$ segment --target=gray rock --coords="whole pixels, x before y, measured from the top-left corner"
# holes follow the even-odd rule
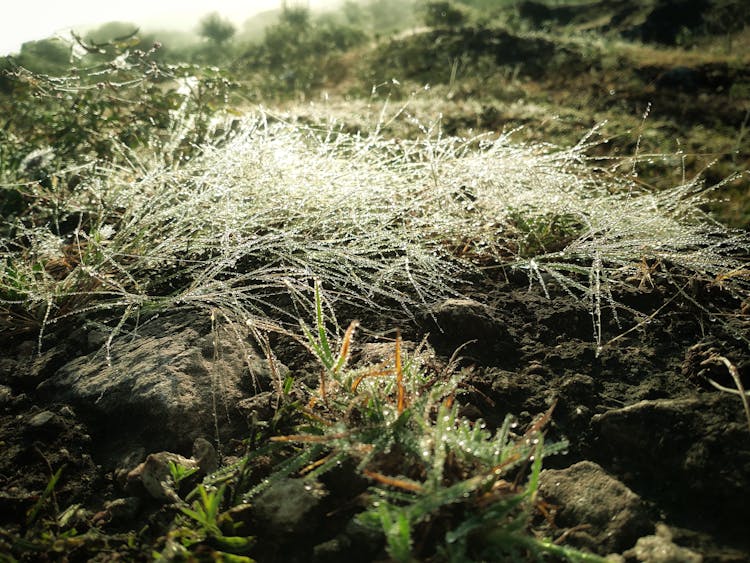
[[[663,475],[669,475],[668,487],[659,487],[658,493],[663,499],[666,495],[682,510],[699,510],[712,518],[744,510],[747,502],[747,456],[741,454],[748,451],[750,441],[741,403],[735,395],[717,393],[701,393],[685,398],[645,400],[620,408],[610,410],[592,417],[591,428],[596,438],[596,448],[602,459],[608,459],[608,468],[620,475],[627,474],[642,483],[663,483]]]
[[[596,551],[618,552],[633,545],[637,539],[653,528],[645,506],[639,497],[622,483],[609,475],[599,466],[593,462],[583,461],[562,470],[543,470],[540,476],[540,492],[544,500],[559,507],[556,522],[559,526],[571,527],[582,526],[580,530],[570,534],[570,539]]]
[[[125,442],[138,445],[148,451],[187,451],[198,436],[214,436],[217,425],[221,435],[243,430],[247,427],[234,405],[253,392],[253,382],[266,380],[271,376],[266,361],[255,353],[241,327],[220,325],[213,332],[207,315],[180,313],[148,322],[139,328],[135,334],[120,334],[114,339],[109,352],[109,360],[104,349],[76,359],[66,364],[39,387],[39,391],[50,398],[72,404],[87,418],[93,418],[99,435],[106,437],[112,448]],[[129,453],[128,447],[119,453],[120,460]]]
[[[692,397],[681,399],[668,399],[644,400],[622,408],[614,409],[595,415],[592,419],[592,424],[601,436],[604,442],[624,453],[654,452],[655,456],[661,456],[663,437],[654,429],[669,428],[671,433],[678,429],[682,429],[690,424],[688,417],[694,416],[703,407],[701,399]]]

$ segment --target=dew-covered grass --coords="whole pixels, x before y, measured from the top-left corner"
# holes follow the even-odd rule
[[[700,177],[658,192],[638,182],[636,169],[586,157],[592,136],[568,148],[514,140],[512,133],[466,138],[443,136],[438,125],[418,125],[419,134],[408,139],[382,135],[382,121],[361,132],[350,132],[333,119],[301,126],[260,110],[214,123],[215,141],[196,148],[194,156],[173,157],[189,122],[176,116],[175,139],[150,152],[123,150],[116,164],[90,163],[76,171],[82,181],[31,197],[27,211],[5,230],[14,234],[3,243],[0,285],[4,330],[40,327],[86,312],[101,312],[115,324],[140,313],[191,307],[214,309],[243,322],[284,325],[308,311],[313,280],[322,281],[337,302],[402,318],[416,314],[458,291],[458,282],[501,269],[526,271],[530,282],[547,294],[550,282],[591,303],[594,339],[602,343],[601,313],[607,304],[616,310],[616,289],[625,285],[647,289],[655,272],[682,279],[694,278],[742,298],[749,288],[745,259],[750,243],[745,232],[732,232],[701,210],[709,194],[722,186],[705,187]]]

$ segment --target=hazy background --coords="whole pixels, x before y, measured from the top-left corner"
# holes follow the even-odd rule
[[[55,0],[22,0],[15,3],[9,14],[0,19],[0,55],[18,52],[23,42],[45,38],[58,33],[66,34],[69,29],[85,30],[110,21],[123,21],[135,23],[144,31],[161,29],[194,31],[201,17],[211,12],[217,12],[240,27],[245,20],[259,12],[280,8],[282,0],[131,0],[127,2],[103,2],[99,0],[69,0],[62,2]],[[309,0],[309,7],[314,8],[339,4],[338,0]],[[304,6],[307,2],[290,0],[289,5],[299,4]]]

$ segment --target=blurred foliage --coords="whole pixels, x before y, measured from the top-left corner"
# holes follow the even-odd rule
[[[306,93],[331,81],[341,69],[336,62],[342,53],[363,43],[367,37],[364,31],[351,25],[338,23],[329,17],[313,21],[308,10],[296,8],[283,11],[280,22],[267,28],[263,42],[256,46],[250,46],[232,69],[245,74],[250,71],[260,78],[254,85],[262,95],[283,96],[296,92]]]
[[[365,4],[365,8],[372,22],[372,28],[375,33],[382,34],[393,32],[405,29],[417,23],[414,1],[392,0],[371,0]]]
[[[43,48],[29,47],[16,59],[9,57],[2,60],[0,90],[0,113],[3,117],[0,138],[0,211],[7,219],[23,210],[31,194],[48,193],[47,199],[55,200],[54,193],[64,189],[74,189],[81,179],[72,166],[103,165],[130,158],[132,151],[145,149],[151,154],[163,154],[165,158],[179,159],[188,157],[210,134],[211,117],[226,106],[227,96],[234,86],[225,71],[188,64],[165,64],[157,61],[158,43],[146,51],[127,48],[140,41],[133,36],[125,46],[110,42],[103,44],[89,42],[81,39],[64,47],[76,64],[63,65],[60,54],[65,43],[55,40],[40,42]],[[187,115],[193,124],[190,133],[168,151],[164,150],[166,144],[174,142],[178,117]],[[55,59],[30,58],[32,54],[49,53],[55,54]],[[39,68],[57,69],[64,66],[63,71],[44,73]]]
[[[138,26],[133,23],[118,21],[112,21],[106,23],[86,34],[86,41],[92,44],[98,44],[103,46],[112,45],[116,45],[128,40],[134,36],[139,30]]]
[[[204,17],[200,22],[199,28],[199,32],[201,36],[219,45],[221,45],[233,37],[236,32],[235,26],[228,20],[222,18],[217,12],[213,12]]]
[[[156,142],[171,128],[171,116],[185,101],[179,88],[193,90],[191,102],[201,108],[195,119],[207,121],[206,115],[223,105],[231,91],[241,103],[309,99],[318,91],[368,96],[377,84],[393,84],[392,79],[417,89],[427,84],[444,89],[449,99],[479,105],[468,113],[457,106],[441,112],[446,132],[457,133],[456,123],[495,130],[528,122],[530,112],[548,124],[550,115],[567,114],[572,126],[562,138],[546,124],[538,133],[553,142],[568,144],[598,120],[609,119],[613,130],[631,129],[650,103],[654,108],[649,122],[664,131],[652,144],[655,151],[671,151],[676,138],[690,145],[679,174],[696,174],[718,156],[720,162],[709,171],[709,181],[715,182],[746,167],[748,148],[748,79],[746,59],[750,5],[739,0],[705,0],[706,10],[698,28],[683,29],[677,37],[681,50],[640,43],[637,30],[663,1],[626,10],[620,3],[498,0],[348,0],[337,10],[321,13],[304,9],[268,10],[249,19],[236,34],[232,25],[214,13],[204,16],[202,28],[190,32],[143,32],[130,22],[108,22],[73,41],[50,39],[26,43],[15,57],[0,59],[0,109],[4,116],[0,170],[3,178],[17,178],[20,163],[35,151],[48,151],[57,166],[68,156],[111,156],[114,144],[136,148]],[[748,214],[742,191],[747,182],[739,181],[732,203],[731,224],[746,226]],[[613,140],[624,154],[636,147],[631,135]],[[529,5],[546,14],[538,25]],[[516,103],[511,110],[497,104]]]
[[[466,15],[463,10],[456,7],[453,3],[445,1],[431,1],[426,3],[423,9],[423,15],[425,24],[431,27],[447,27],[452,28],[459,27],[465,23],[466,19]]]
[[[502,28],[491,28],[480,26],[464,26],[452,29],[445,24],[430,31],[388,42],[372,52],[368,62],[367,77],[375,85],[396,76],[400,80],[406,78],[426,84],[446,83],[455,79],[457,71],[463,76],[477,77],[489,81],[496,79],[503,68],[511,68],[516,75],[537,78],[544,76],[552,66],[559,72],[584,72],[590,67],[592,55],[572,46],[566,46],[542,37],[531,37],[510,32]]]
[[[38,40],[24,43],[18,56],[18,63],[32,71],[40,73],[52,73],[68,66],[71,59],[71,46],[60,39],[54,38]]]
[[[732,52],[733,34],[742,30],[750,24],[750,2],[734,0],[715,0],[713,7],[704,14],[704,33],[709,34],[723,34],[725,37],[727,52]]]

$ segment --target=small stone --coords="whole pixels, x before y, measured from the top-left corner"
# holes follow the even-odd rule
[[[24,431],[30,434],[42,434],[50,436],[53,435],[58,434],[65,426],[64,422],[60,416],[48,410],[44,410],[32,416],[27,422]]]
[[[639,538],[634,547],[623,553],[626,558],[648,563],[703,563],[703,556],[687,548],[679,546],[673,543],[672,538],[672,533],[665,524],[661,523],[656,525],[656,534]]]
[[[586,547],[597,551],[618,552],[632,545],[635,540],[651,527],[646,508],[640,497],[619,481],[609,475],[598,465],[589,461],[583,461],[562,470],[544,470],[540,475],[540,493],[545,500],[559,507],[557,523],[563,526],[590,526],[582,532],[574,532],[569,536]]]
[[[170,462],[184,467],[188,469],[195,469],[198,465],[194,460],[186,458],[178,454],[167,452],[159,452],[147,456],[146,460],[126,475],[126,490],[134,492],[138,490],[137,484],[140,483],[148,494],[155,499],[167,502],[180,503],[181,500],[175,490],[175,485],[170,468]]]
[[[193,448],[193,457],[189,458],[170,452],[161,452],[149,454],[143,462],[123,476],[123,470],[117,470],[115,474],[118,481],[124,481],[124,488],[132,494],[144,492],[155,499],[167,502],[178,503],[182,502],[175,488],[175,484],[170,464],[178,465],[188,470],[195,470],[195,477],[199,478],[215,471],[218,467],[218,457],[215,449],[209,441],[200,437],[195,440]]]
[[[66,529],[74,528],[80,526],[86,526],[87,523],[92,516],[91,512],[82,507],[80,504],[73,504],[58,515],[57,523],[61,528]]]
[[[50,411],[45,410],[35,415],[28,421],[27,425],[32,428],[41,428],[48,425],[53,423],[58,418],[55,414]]]
[[[12,399],[12,392],[10,387],[5,385],[0,385],[0,406],[4,406],[10,403]]]
[[[255,513],[258,520],[262,521],[270,532],[275,535],[295,535],[304,532],[312,533],[314,529],[312,523],[316,521],[314,515],[325,493],[320,486],[297,479],[288,478],[271,485],[268,489],[258,496],[254,504]]]
[[[197,463],[201,473],[204,475],[215,472],[218,468],[218,456],[215,448],[209,441],[199,436],[194,442],[193,447],[193,459]]]

